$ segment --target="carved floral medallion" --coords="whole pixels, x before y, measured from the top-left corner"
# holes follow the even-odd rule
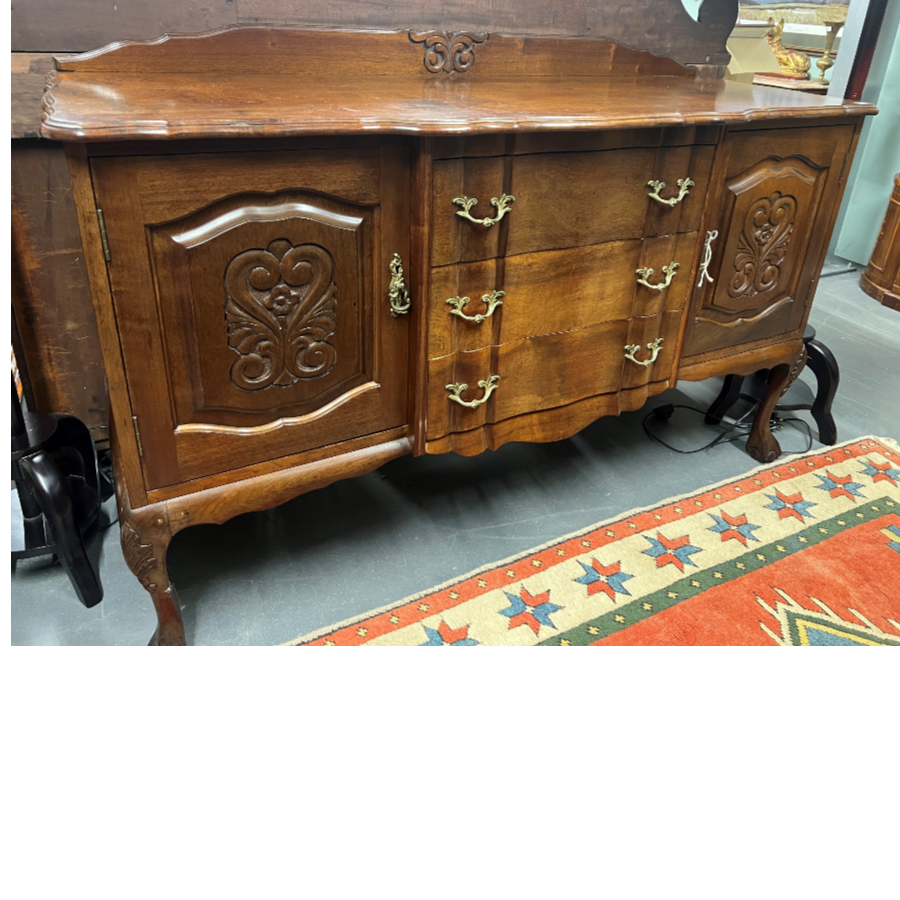
[[[748,211],[738,242],[737,253],[734,260],[735,273],[728,286],[728,293],[733,298],[749,298],[771,290],[776,286],[781,273],[780,267],[784,260],[793,230],[797,207],[796,198],[775,192],[768,197],[755,201]]]
[[[328,340],[336,331],[336,286],[333,281],[334,261],[329,251],[315,244],[292,245],[288,239],[277,239],[266,248],[243,251],[229,263],[225,273],[226,303],[225,307],[229,346],[240,356],[231,366],[231,380],[238,388],[249,391],[260,390],[272,386],[287,387],[301,380],[327,375],[337,361],[336,349]]]
[[[424,43],[425,47],[424,66],[430,73],[464,73],[473,67],[475,59],[474,46],[488,41],[489,33],[471,33],[465,32],[455,33],[435,31],[420,33],[409,32],[410,40],[415,43]]]

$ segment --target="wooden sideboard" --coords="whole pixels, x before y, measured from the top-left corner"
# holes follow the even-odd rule
[[[803,331],[864,115],[875,107],[717,80],[672,60],[603,40],[511,37],[485,33],[322,31],[261,26],[119,44],[88,54],[59,58],[44,95],[44,135],[65,141],[108,377],[123,551],[128,565],[153,598],[159,621],[153,644],[185,643],[179,604],[165,565],[171,536],[186,527],[269,507],[408,453],[478,453],[511,441],[552,441],[570,436],[597,418],[635,409],[679,380],[771,369],[770,383],[747,445],[754,458],[768,462],[781,452],[769,429],[770,411],[803,366]]]

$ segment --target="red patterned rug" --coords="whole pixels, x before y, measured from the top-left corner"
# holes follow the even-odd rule
[[[890,440],[868,437],[758,468],[745,476],[606,521],[369,614],[292,641],[294,645],[490,646],[507,645],[803,645],[900,645],[900,448]]]

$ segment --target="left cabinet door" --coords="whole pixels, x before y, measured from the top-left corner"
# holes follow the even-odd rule
[[[132,408],[141,428],[145,488],[151,490],[395,429],[407,424],[409,316],[392,316],[389,298],[392,260],[396,252],[409,270],[409,151],[405,142],[386,140],[378,146],[343,149],[174,154],[93,158],[91,166],[98,206],[103,212],[111,257],[108,268]]]

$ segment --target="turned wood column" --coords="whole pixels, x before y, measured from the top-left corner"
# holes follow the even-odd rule
[[[884,221],[869,262],[861,276],[860,285],[865,292],[887,307],[900,311],[900,173],[894,177],[894,186]]]

